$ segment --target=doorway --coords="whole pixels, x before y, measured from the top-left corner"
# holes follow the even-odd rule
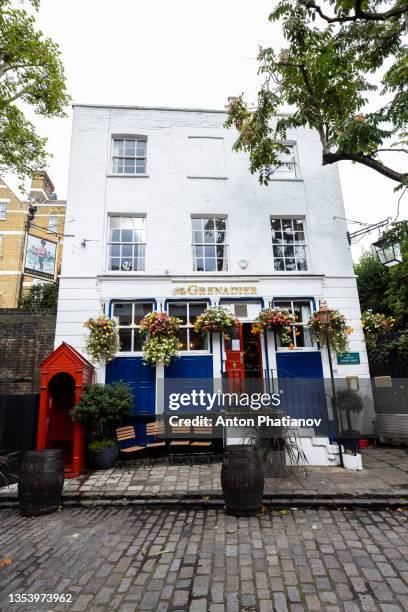
[[[72,421],[70,417],[70,411],[73,407],[75,402],[75,383],[74,379],[70,374],[64,373],[58,373],[50,381],[48,387],[48,394],[49,402],[48,411],[49,423],[47,432],[46,447],[60,449],[63,451],[64,466],[65,470],[72,468],[74,430]]]
[[[236,387],[236,391],[245,389],[248,380],[260,380],[263,378],[262,363],[262,354],[260,336],[252,334],[252,323],[240,323],[231,334],[229,339],[225,339],[225,375],[231,382],[232,386]]]

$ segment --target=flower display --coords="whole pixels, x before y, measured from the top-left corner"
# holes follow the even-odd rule
[[[321,318],[321,311],[317,311],[312,314],[309,320],[308,325],[314,338],[323,346],[327,345],[326,338],[326,333],[328,338],[330,346],[336,353],[342,353],[347,351],[349,347],[348,342],[348,337],[353,331],[353,329],[347,325],[347,321],[344,315],[337,309],[327,309],[328,317],[328,321],[327,325],[324,325]]]
[[[169,317],[168,313],[155,311],[146,315],[142,320],[140,326],[141,334],[145,337],[165,336],[174,335],[178,332],[180,324],[182,323],[181,319],[174,317]]]
[[[224,334],[225,338],[229,338],[229,335],[234,328],[236,328],[239,322],[226,308],[219,306],[214,306],[212,307],[208,307],[203,313],[196,317],[194,325],[194,331],[197,333],[206,334],[210,332],[218,332]]]
[[[165,335],[159,336],[157,335],[149,337],[144,343],[143,350],[144,361],[149,365],[154,366],[159,363],[166,365],[169,365],[173,357],[177,357],[180,344],[179,339],[173,335]]]
[[[374,313],[372,309],[369,309],[362,313],[362,324],[367,344],[370,348],[375,346],[377,341],[378,336],[391,331],[395,324],[395,320],[392,316],[387,317],[386,315],[379,313]]]
[[[290,313],[288,309],[276,307],[277,308],[267,308],[262,310],[254,321],[252,327],[252,333],[256,335],[267,330],[273,331],[279,335],[282,346],[289,346],[289,348],[293,348],[292,326],[295,324],[295,317]]]
[[[117,327],[115,321],[103,315],[96,318],[90,318],[84,323],[84,327],[89,330],[89,334],[86,339],[86,344],[85,349],[93,362],[103,364],[112,361],[119,349],[119,339]]]

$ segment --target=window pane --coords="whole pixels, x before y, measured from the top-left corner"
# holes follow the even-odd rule
[[[306,259],[297,259],[297,269],[300,271],[307,271],[307,263]]]
[[[113,242],[120,242],[120,230],[118,229],[112,229],[110,232],[110,241]]]
[[[225,242],[225,231],[217,231],[216,234],[216,242],[221,244]]]
[[[284,241],[287,242],[293,242],[294,238],[294,236],[292,228],[292,224],[291,220],[284,220],[286,219],[282,220]]]
[[[295,256],[298,257],[305,258],[306,256],[306,250],[304,246],[296,246],[294,250]],[[290,247],[285,247],[288,248],[292,248]]]
[[[133,231],[131,230],[123,230],[122,228],[121,233],[121,242],[132,242],[133,235]]]
[[[142,303],[136,302],[134,305],[134,324],[136,325],[140,325],[140,323],[144,316],[149,313],[152,312],[153,308],[153,304],[151,303]]]
[[[146,154],[146,141],[144,141],[138,140],[137,144],[136,153],[137,156],[142,156],[143,158]]]
[[[196,334],[193,329],[190,329],[189,332],[190,336],[190,340],[189,345],[190,350],[206,350],[208,347],[208,335]]]
[[[215,225],[216,229],[221,230],[225,230],[226,228],[226,220],[222,218],[217,218],[215,221]]]
[[[134,345],[133,350],[136,351],[142,351],[143,347],[143,339],[139,330],[140,329],[135,329],[134,332]]]
[[[135,140],[125,140],[124,147],[124,152],[125,156],[135,157]]]
[[[113,172],[116,173],[123,173],[124,169],[123,163],[123,159],[121,158],[114,158],[113,161]]]
[[[204,271],[204,259],[200,259],[202,258],[198,259],[194,262],[194,270],[197,271]]]
[[[225,246],[218,246],[217,245],[216,250],[217,257],[221,258],[225,258],[227,254],[227,247]]]
[[[214,243],[215,241],[215,232],[212,230],[205,230],[204,233],[204,242],[208,244],[210,243]]]
[[[213,230],[214,228],[214,219],[204,219],[204,229],[207,230]]]
[[[298,242],[303,242],[305,241],[305,237],[304,232],[295,232],[295,241]]]
[[[116,216],[110,216],[109,220],[111,229],[118,228],[120,227],[120,217]]]
[[[192,227],[193,231],[202,229],[202,219],[200,218],[192,218]]]
[[[299,219],[294,219],[293,222],[295,231],[299,231],[303,232],[304,230],[303,224],[303,220]]]
[[[133,250],[134,248],[134,252],[133,253],[135,258],[143,258],[145,255],[145,246],[144,244],[142,245],[134,245]]]
[[[197,244],[198,243],[203,243],[203,232],[199,231],[193,231],[193,235],[192,239],[193,243]]]
[[[132,321],[132,303],[119,303],[115,304],[114,303],[113,314],[115,320],[119,326],[127,326],[131,325]]]
[[[228,269],[227,260],[225,259],[217,259],[217,271],[225,271]]]
[[[133,270],[136,271],[144,271],[145,269],[145,262],[144,258],[137,258],[133,259]]]
[[[130,259],[122,259],[121,262],[121,270],[124,271],[132,271],[132,260]]]
[[[296,270],[296,266],[295,259],[289,258],[287,259],[285,259],[285,266],[287,271],[292,271]]]
[[[294,247],[292,246],[285,246],[284,249],[284,256],[287,257],[293,257],[294,255]]]
[[[208,257],[212,258],[216,256],[216,247],[214,246],[205,246],[204,249],[204,253],[206,258]]]
[[[120,351],[122,352],[127,351],[131,351],[132,349],[132,330],[130,329],[123,328],[119,328],[119,333]]]
[[[113,258],[115,259],[110,259],[109,268],[109,270],[114,271],[118,271],[120,267],[120,259],[118,258]]]
[[[187,323],[187,306],[186,304],[182,304],[172,303],[173,304],[169,304],[169,314],[170,316],[174,316],[181,319],[182,321],[182,325],[186,325]]]
[[[113,155],[116,156],[122,156],[124,151],[124,140],[122,139],[114,139],[113,144]]]
[[[196,317],[206,310],[208,304],[204,303],[196,303],[190,302],[189,307],[189,320],[191,325],[195,325],[194,324]]]
[[[146,169],[146,160],[144,159],[137,159],[136,162],[136,172],[139,173],[145,173]]]
[[[281,231],[281,219],[271,219],[271,226],[274,231]]]
[[[274,266],[276,271],[284,271],[285,269],[284,264],[284,260],[282,259],[275,259],[274,262]]]
[[[131,245],[126,244],[121,246],[121,254],[122,258],[131,258],[133,255],[133,246]]]
[[[273,250],[274,257],[283,257],[284,253],[284,247],[282,246],[275,246],[274,245]]]
[[[135,160],[133,159],[125,159],[124,162],[124,173],[132,174],[135,173]]]
[[[144,229],[145,225],[145,217],[133,217],[133,225],[134,229]]]
[[[113,257],[119,257],[120,255],[120,245],[110,245],[110,256]]]
[[[184,329],[180,329],[177,335],[180,341],[179,351],[180,350],[187,350],[187,330],[185,327]]]
[[[214,259],[207,259],[206,257],[205,262],[205,271],[215,271],[216,269],[216,260]]]

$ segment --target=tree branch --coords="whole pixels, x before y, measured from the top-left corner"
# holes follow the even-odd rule
[[[381,148],[374,151],[374,153],[383,152],[403,152],[408,154],[408,150],[403,148]]]
[[[395,5],[394,7],[384,12],[377,13],[361,10],[361,0],[356,0],[355,4],[354,15],[339,17],[330,17],[324,13],[320,6],[312,0],[307,2],[307,7],[316,11],[320,17],[329,23],[339,23],[352,22],[361,19],[369,21],[385,21],[393,17],[398,17],[403,14],[408,12],[408,8]]]
[[[361,153],[323,152],[322,159],[323,166],[345,160],[352,161],[359,163],[377,171],[379,173],[394,181],[401,183],[408,178],[408,173],[400,173],[386,166],[379,161],[369,156],[367,156]]]

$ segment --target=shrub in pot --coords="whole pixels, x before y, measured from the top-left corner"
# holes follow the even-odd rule
[[[104,385],[98,383],[85,386],[79,404],[74,407],[70,413],[72,420],[82,422],[86,430],[94,466],[98,469],[107,469],[113,467],[118,457],[119,452],[115,438],[115,430],[127,418],[131,416],[133,405],[133,397],[130,388],[122,381]]]
[[[250,427],[243,438],[253,444],[257,450],[262,462],[264,475],[265,478],[282,478],[288,476],[290,467],[305,463],[307,461],[306,456],[299,444],[299,440],[296,432],[294,429],[280,425],[272,426],[264,424]],[[275,419],[281,419],[286,414],[280,411],[275,411],[270,416]]]
[[[357,415],[364,409],[364,402],[360,393],[354,389],[343,389],[336,392],[336,396],[337,406],[339,410],[342,429],[341,442],[345,448],[352,451],[354,456],[356,456],[359,445],[360,431],[352,427],[352,415]],[[343,425],[343,415],[345,416],[346,424],[346,429]]]

